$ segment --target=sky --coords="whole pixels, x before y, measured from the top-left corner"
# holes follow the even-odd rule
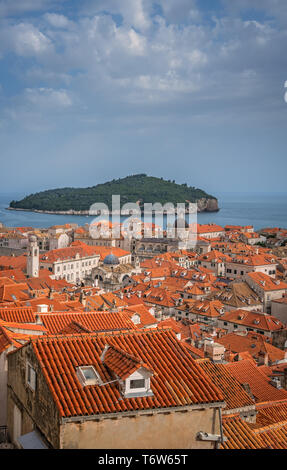
[[[30,193],[58,187],[86,187],[132,174],[144,173],[201,188],[214,195],[221,191],[252,192],[286,192],[287,156],[286,135],[287,93],[287,4],[285,0],[0,0],[0,191]]]

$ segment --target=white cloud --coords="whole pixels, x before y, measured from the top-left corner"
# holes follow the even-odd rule
[[[61,14],[51,13],[47,13],[44,15],[44,19],[52,26],[56,28],[65,28],[69,27],[72,23],[67,17]]]
[[[141,31],[147,30],[151,24],[151,20],[150,15],[152,11],[153,7],[153,2],[150,0],[109,0],[108,6],[106,0],[97,0],[96,2],[93,0],[89,0],[87,5],[83,7],[83,11],[87,16],[91,16],[99,13],[100,12],[107,11],[112,14],[121,15],[124,24],[131,26]]]
[[[90,4],[89,16],[81,16],[71,22],[67,15],[51,12],[41,15],[31,23],[6,24],[1,35],[4,52],[6,47],[22,57],[33,58],[33,64],[23,68],[25,99],[22,105],[62,110],[69,109],[77,102],[81,102],[81,118],[92,121],[103,111],[112,117],[125,108],[128,113],[149,103],[159,113],[158,104],[170,105],[173,113],[201,113],[200,103],[207,107],[209,102],[213,107],[218,103],[217,112],[229,106],[231,101],[240,99],[242,104],[252,96],[260,108],[260,94],[263,101],[267,99],[262,91],[274,70],[284,69],[285,60],[274,53],[282,43],[282,33],[272,25],[261,20],[244,21],[239,17],[215,17],[215,24],[200,21],[200,14],[195,14],[196,2],[179,0],[177,13],[172,2],[159,0],[166,17],[159,16],[153,17],[152,1],[136,0],[109,1],[109,11],[102,12],[107,6],[106,2],[100,0]],[[267,77],[265,73],[270,63],[275,64]],[[112,16],[117,13],[122,14],[122,22]],[[268,84],[269,98],[273,91]],[[197,23],[190,18],[197,18]]]
[[[134,29],[131,29],[127,30],[123,28],[118,28],[116,32],[116,39],[122,46],[125,50],[132,54],[139,55],[143,55],[146,51],[146,40],[143,36],[136,33]]]
[[[21,56],[26,57],[43,54],[52,50],[52,43],[50,39],[38,29],[31,24],[27,23],[20,23],[18,24],[4,27],[0,33],[0,37],[2,40],[2,47],[5,46],[10,50]]]
[[[42,107],[48,109],[67,108],[72,106],[73,102],[71,97],[67,90],[61,89],[57,90],[49,88],[39,88],[35,89],[27,88],[24,93],[25,100],[29,103],[37,107]]]

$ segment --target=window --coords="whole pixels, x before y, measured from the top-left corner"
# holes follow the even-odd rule
[[[98,385],[102,383],[101,379],[97,372],[96,371],[93,366],[82,366],[77,368],[77,375],[83,386],[92,385]]]
[[[26,372],[26,381],[30,388],[34,391],[35,391],[36,387],[36,373],[31,364],[27,363]]]
[[[130,389],[134,389],[145,388],[145,379],[139,379],[135,380],[130,380]]]

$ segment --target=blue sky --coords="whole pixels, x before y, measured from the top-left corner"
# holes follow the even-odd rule
[[[199,187],[214,195],[223,191],[286,191],[286,134],[287,104],[284,100],[284,84],[287,79],[287,0],[90,0],[0,0],[0,153],[1,163],[0,180],[1,192],[22,191],[29,193],[49,188],[73,186],[86,187],[118,177],[143,172]]]

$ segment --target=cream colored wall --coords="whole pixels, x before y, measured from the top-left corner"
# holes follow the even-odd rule
[[[219,416],[218,409],[212,408],[182,412],[172,412],[168,414],[159,413],[147,416],[143,415],[135,417],[127,417],[116,419],[104,419],[100,421],[88,421],[81,423],[66,423],[60,426],[60,446],[64,449],[87,449],[91,448],[108,449],[177,449],[214,448],[214,443],[198,441],[196,439],[196,435],[199,431],[220,434],[219,425]]]
[[[287,304],[285,303],[271,302],[271,314],[274,316],[287,326]]]

